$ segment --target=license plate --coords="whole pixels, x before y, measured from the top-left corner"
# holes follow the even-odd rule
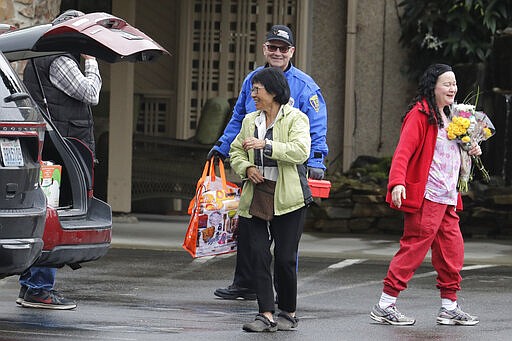
[[[0,139],[0,146],[2,159],[4,167],[19,167],[24,166],[23,156],[19,139]]]

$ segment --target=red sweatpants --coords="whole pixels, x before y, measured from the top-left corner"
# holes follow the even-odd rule
[[[407,288],[407,284],[423,261],[429,249],[432,248],[432,264],[437,272],[437,287],[440,291],[441,298],[446,298],[455,301],[460,287],[461,279],[460,272],[462,268],[464,259],[464,244],[459,225],[459,218],[453,206],[437,203],[424,199],[422,207],[415,213],[404,213],[404,232],[400,240],[400,248],[391,261],[386,278],[384,280],[384,292],[389,295],[397,297],[401,291]]]

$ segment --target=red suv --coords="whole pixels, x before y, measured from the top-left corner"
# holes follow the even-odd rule
[[[62,52],[84,53],[112,63],[120,61],[150,61],[167,51],[146,35],[121,19],[105,13],[90,13],[54,26],[47,24],[13,31],[7,25],[0,25],[0,40],[0,245],[0,278],[20,273],[32,265],[58,267],[64,266],[79,267],[80,263],[98,259],[107,253],[111,240],[112,214],[110,206],[93,196],[94,163],[91,151],[79,140],[62,137],[57,131],[46,114],[31,97],[9,62],[27,59]],[[61,167],[58,175],[60,179],[58,205],[51,208],[41,185],[41,163],[47,160]]]

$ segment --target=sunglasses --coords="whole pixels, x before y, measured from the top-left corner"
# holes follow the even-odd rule
[[[268,44],[265,44],[266,48],[271,52],[275,52],[278,50],[282,53],[287,53],[290,49],[293,46],[280,46]]]
[[[253,93],[258,94],[260,89],[264,89],[264,87],[261,87],[253,86],[250,91],[251,91],[251,95]]]

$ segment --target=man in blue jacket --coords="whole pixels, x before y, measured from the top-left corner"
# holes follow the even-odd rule
[[[267,34],[266,41],[263,45],[263,53],[266,60],[266,64],[249,73],[245,78],[231,118],[225,129],[223,134],[215,144],[208,154],[208,159],[214,156],[224,159],[229,155],[230,145],[240,131],[243,118],[246,114],[257,110],[251,96],[252,76],[264,67],[278,67],[282,68],[288,81],[291,92],[290,102],[294,107],[298,108],[308,116],[310,124],[311,146],[311,152],[307,163],[308,167],[308,177],[314,179],[323,179],[325,170],[324,160],[329,150],[326,142],[327,122],[327,112],[326,105],[319,87],[311,77],[291,64],[291,59],[295,51],[293,34],[287,26],[281,25],[274,25]],[[233,283],[229,287],[215,290],[214,295],[224,299],[245,299],[252,300],[256,299],[256,295],[252,287],[249,243],[245,238],[245,233],[240,230],[238,240],[237,261]]]

